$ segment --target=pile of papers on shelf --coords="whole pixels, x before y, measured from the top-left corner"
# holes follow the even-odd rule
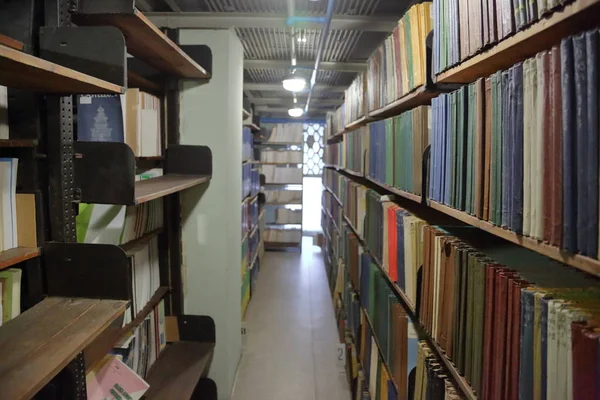
[[[272,165],[261,165],[261,173],[265,175],[265,179],[267,184],[303,184],[303,171],[301,168],[291,167],[280,167]]]
[[[278,124],[273,128],[269,137],[267,141],[269,143],[294,143],[303,144],[303,123],[289,123],[287,124]]]
[[[260,153],[261,162],[278,163],[301,164],[303,163],[303,154],[301,151],[279,150],[265,150]]]

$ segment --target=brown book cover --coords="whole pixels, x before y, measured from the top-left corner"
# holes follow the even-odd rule
[[[496,0],[483,0],[487,1],[488,9],[489,43],[492,44],[496,43],[498,39],[498,35],[497,31],[498,27],[496,7]]]
[[[530,285],[527,281],[519,279],[518,275],[508,278],[508,294],[509,298],[507,310],[509,316],[508,319],[506,335],[506,356],[504,376],[506,386],[505,399],[518,400],[518,396],[520,347],[520,332],[521,289]]]
[[[494,2],[495,10],[496,32],[496,41],[500,41],[505,37],[502,20],[503,16],[503,4],[511,0],[490,0]]]
[[[35,194],[30,194],[16,193],[17,237],[17,242],[19,247],[37,247],[36,209],[35,208]]]
[[[482,42],[483,47],[487,46],[490,42],[490,18],[488,6],[488,0],[480,0],[481,4],[480,5],[481,9],[482,23],[482,35],[483,33]]]
[[[482,37],[483,39],[482,25],[481,0],[470,0],[468,5],[469,9],[469,54],[472,55],[477,53],[482,47]]]
[[[514,272],[503,270],[498,270],[495,280],[496,286],[495,290],[496,294],[495,299],[495,319],[494,326],[496,338],[493,345],[493,363],[492,374],[493,378],[492,385],[492,399],[503,399],[506,392],[506,383],[504,379],[504,371],[506,360],[506,346],[505,339],[507,334],[508,294],[508,279],[514,275]]]
[[[454,246],[450,246],[449,256],[446,259],[446,265],[448,270],[446,274],[446,284],[449,289],[445,305],[444,303],[446,324],[445,331],[445,335],[447,338],[447,345],[445,349],[449,357],[452,357],[454,350],[453,346],[454,322],[456,311],[454,305],[457,297],[455,282],[456,267],[455,264],[455,252],[456,250]]]
[[[552,228],[550,240],[551,244],[558,247],[562,247],[562,232],[563,220],[562,197],[563,187],[562,158],[562,103],[561,80],[561,59],[559,46],[554,46],[551,51],[550,61],[551,91],[550,97],[552,103],[551,107],[552,127],[552,148],[551,152],[552,156],[551,162],[552,168],[552,183],[551,210]]]
[[[492,130],[493,122],[492,113],[493,107],[491,78],[486,78],[485,80],[484,121],[485,138],[484,141],[484,170],[483,183],[484,187],[483,192],[483,196],[482,219],[489,220],[490,218],[489,212],[490,208],[491,162]]]
[[[486,92],[484,79],[480,78],[475,83],[475,143],[474,165],[475,195],[475,214],[480,220],[483,216],[483,210],[485,182],[485,131],[485,98]]]
[[[482,389],[480,397],[484,399],[491,399],[491,374],[493,362],[493,354],[494,332],[493,326],[495,319],[494,308],[495,296],[495,282],[496,270],[498,267],[491,264],[487,264],[485,270],[485,277],[486,281],[485,286],[485,298],[484,296],[485,308],[484,333],[483,362],[482,369],[484,372],[482,379]]]

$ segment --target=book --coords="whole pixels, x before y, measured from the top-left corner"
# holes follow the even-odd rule
[[[2,211],[1,221],[2,225],[0,240],[0,251],[11,249],[18,246],[18,232],[17,209],[17,201],[16,196],[17,182],[18,158],[0,158],[0,187],[2,187],[1,205]]]
[[[2,281],[2,320],[3,324],[20,315],[21,311],[21,292],[22,270],[17,268],[11,268],[0,271],[0,281]]]
[[[118,358],[114,356],[108,356],[86,375],[86,382],[88,399],[93,400],[116,400],[124,398],[135,400],[141,399],[149,387],[149,384]]]
[[[161,102],[159,98],[151,94],[144,92],[139,89],[130,89],[126,90],[125,99],[125,141],[132,149],[136,157],[151,157],[162,155],[161,130]]]
[[[9,139],[9,120],[8,115],[9,117],[8,108],[9,104],[8,103],[8,91],[7,87],[0,85],[0,139]]]
[[[77,140],[82,141],[111,142],[125,142],[125,125],[126,113],[121,95],[81,95],[77,97]]]

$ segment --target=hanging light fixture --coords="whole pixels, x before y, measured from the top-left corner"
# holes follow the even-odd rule
[[[304,110],[302,108],[296,107],[294,108],[290,108],[288,111],[289,116],[296,118],[301,116],[304,114]]]
[[[290,75],[285,79],[282,81],[284,89],[292,92],[296,92],[301,91],[305,89],[307,83],[305,78],[293,75]]]

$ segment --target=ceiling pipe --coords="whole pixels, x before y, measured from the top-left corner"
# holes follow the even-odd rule
[[[309,112],[308,111],[312,95],[312,92],[316,82],[316,78],[323,52],[330,30],[331,21],[333,14],[335,6],[335,0],[329,0],[326,12],[324,25],[321,31],[314,68],[310,82],[310,87],[306,104],[305,109],[305,113]]]
[[[289,22],[295,18],[295,0],[287,0],[288,15],[288,25],[290,28],[291,53],[291,70],[294,74],[296,67],[297,63],[296,52],[296,37],[294,24]]]

